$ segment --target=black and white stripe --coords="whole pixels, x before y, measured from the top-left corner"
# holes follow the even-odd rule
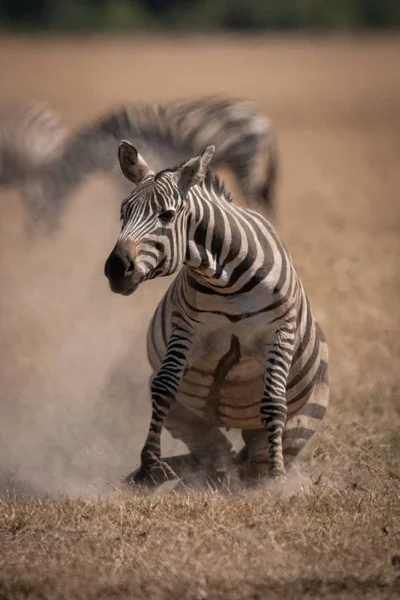
[[[313,317],[308,299],[289,254],[268,221],[258,213],[236,206],[217,178],[211,175],[208,167],[213,153],[213,146],[177,168],[155,174],[127,141],[120,145],[120,162],[124,175],[138,188],[121,204],[122,232],[106,263],[105,273],[114,292],[129,295],[145,280],[178,272],[155,312],[148,331],[148,356],[153,372],[151,387],[153,409],[149,433],[143,449],[141,467],[133,479],[137,482],[150,480],[160,456],[160,434],[163,426],[176,438],[181,439],[195,457],[229,458],[230,445],[221,427],[241,429],[245,445],[238,458],[247,473],[257,477],[267,471],[272,476],[279,476],[312,436],[325,414],[328,402],[328,350],[322,331]]]
[[[0,124],[0,156],[12,156],[12,161],[6,160],[0,170],[0,184],[7,175],[8,182],[23,186],[24,199],[30,215],[35,215],[52,230],[57,226],[73,190],[90,175],[101,172],[110,174],[127,194],[126,181],[121,177],[116,158],[119,143],[123,138],[133,142],[142,155],[149,157],[154,167],[159,170],[190,155],[198,154],[206,145],[213,144],[218,148],[214,156],[213,167],[225,166],[233,172],[248,205],[273,213],[277,165],[276,139],[272,123],[249,101],[208,97],[191,102],[177,101],[166,104],[132,104],[117,108],[84,125],[64,139],[64,128],[56,132],[50,118],[52,113],[47,109],[24,136],[25,127],[19,127],[18,116]],[[43,109],[38,105],[38,114]]]

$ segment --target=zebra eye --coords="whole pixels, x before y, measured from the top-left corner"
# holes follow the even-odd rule
[[[175,215],[175,211],[173,210],[166,210],[159,215],[160,220],[165,223],[169,223],[170,222],[174,219]]]

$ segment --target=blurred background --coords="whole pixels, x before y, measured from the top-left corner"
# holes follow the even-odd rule
[[[252,99],[272,120],[277,130],[279,161],[277,229],[294,258],[317,318],[327,335],[331,356],[331,406],[325,424],[305,455],[305,470],[313,476],[367,481],[369,489],[379,486],[382,477],[400,477],[399,283],[400,229],[400,41],[398,35],[400,4],[395,0],[199,0],[191,2],[180,0],[2,0],[0,7],[0,109],[33,100],[45,101],[60,113],[69,132],[119,105],[137,101],[158,102],[216,94]],[[149,371],[145,351],[147,322],[170,281],[162,280],[146,283],[129,299],[111,294],[102,267],[118,236],[120,196],[107,177],[95,176],[81,183],[70,200],[58,234],[31,239],[26,234],[20,188],[0,186],[0,482],[3,491],[12,489],[55,494],[105,493],[138,463],[150,416],[147,382]],[[243,202],[229,173],[222,172],[238,203]],[[166,436],[163,441],[164,453],[182,450]]]
[[[395,28],[400,24],[400,8],[397,0],[337,0],[333,3],[320,0],[135,0],[3,0],[0,9],[0,25],[4,31],[33,31],[40,30],[69,32],[84,31],[124,32],[139,31],[211,31],[226,30],[235,31],[314,30],[349,30]]]

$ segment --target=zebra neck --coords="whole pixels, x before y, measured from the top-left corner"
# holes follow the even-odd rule
[[[66,202],[70,194],[74,192],[89,176],[102,171],[110,172],[116,167],[118,142],[114,139],[114,144],[105,144],[102,136],[98,136],[95,128],[89,127],[83,129],[72,135],[66,140],[63,150],[51,163],[47,164],[40,174],[45,196],[53,198],[60,204]]]
[[[65,174],[64,179],[80,183],[88,176],[100,171],[111,172],[116,166],[117,162],[118,140],[114,138],[105,138],[103,132],[99,131],[94,127],[87,127],[79,131],[67,141],[62,157],[58,162],[64,169]]]
[[[62,204],[67,201],[70,195],[86,178],[88,174],[88,170],[74,162],[66,161],[62,157],[51,165],[47,165],[45,170],[42,172],[41,177],[44,194],[48,202],[56,202]]]
[[[188,225],[188,238],[185,262],[187,273],[193,286],[200,291],[213,291],[225,294],[234,294],[253,287],[249,284],[258,273],[260,264],[257,260],[257,250],[248,235],[248,231],[242,229],[241,222],[245,217],[238,208],[228,202],[223,198],[213,198],[209,191],[201,190],[199,194],[190,198],[191,206],[191,218]]]

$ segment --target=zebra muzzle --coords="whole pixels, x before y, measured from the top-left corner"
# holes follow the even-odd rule
[[[129,295],[134,292],[140,283],[142,278],[136,267],[134,258],[133,258],[129,248],[124,244],[118,242],[105,262],[104,273],[108,280],[112,291],[124,295]]]

